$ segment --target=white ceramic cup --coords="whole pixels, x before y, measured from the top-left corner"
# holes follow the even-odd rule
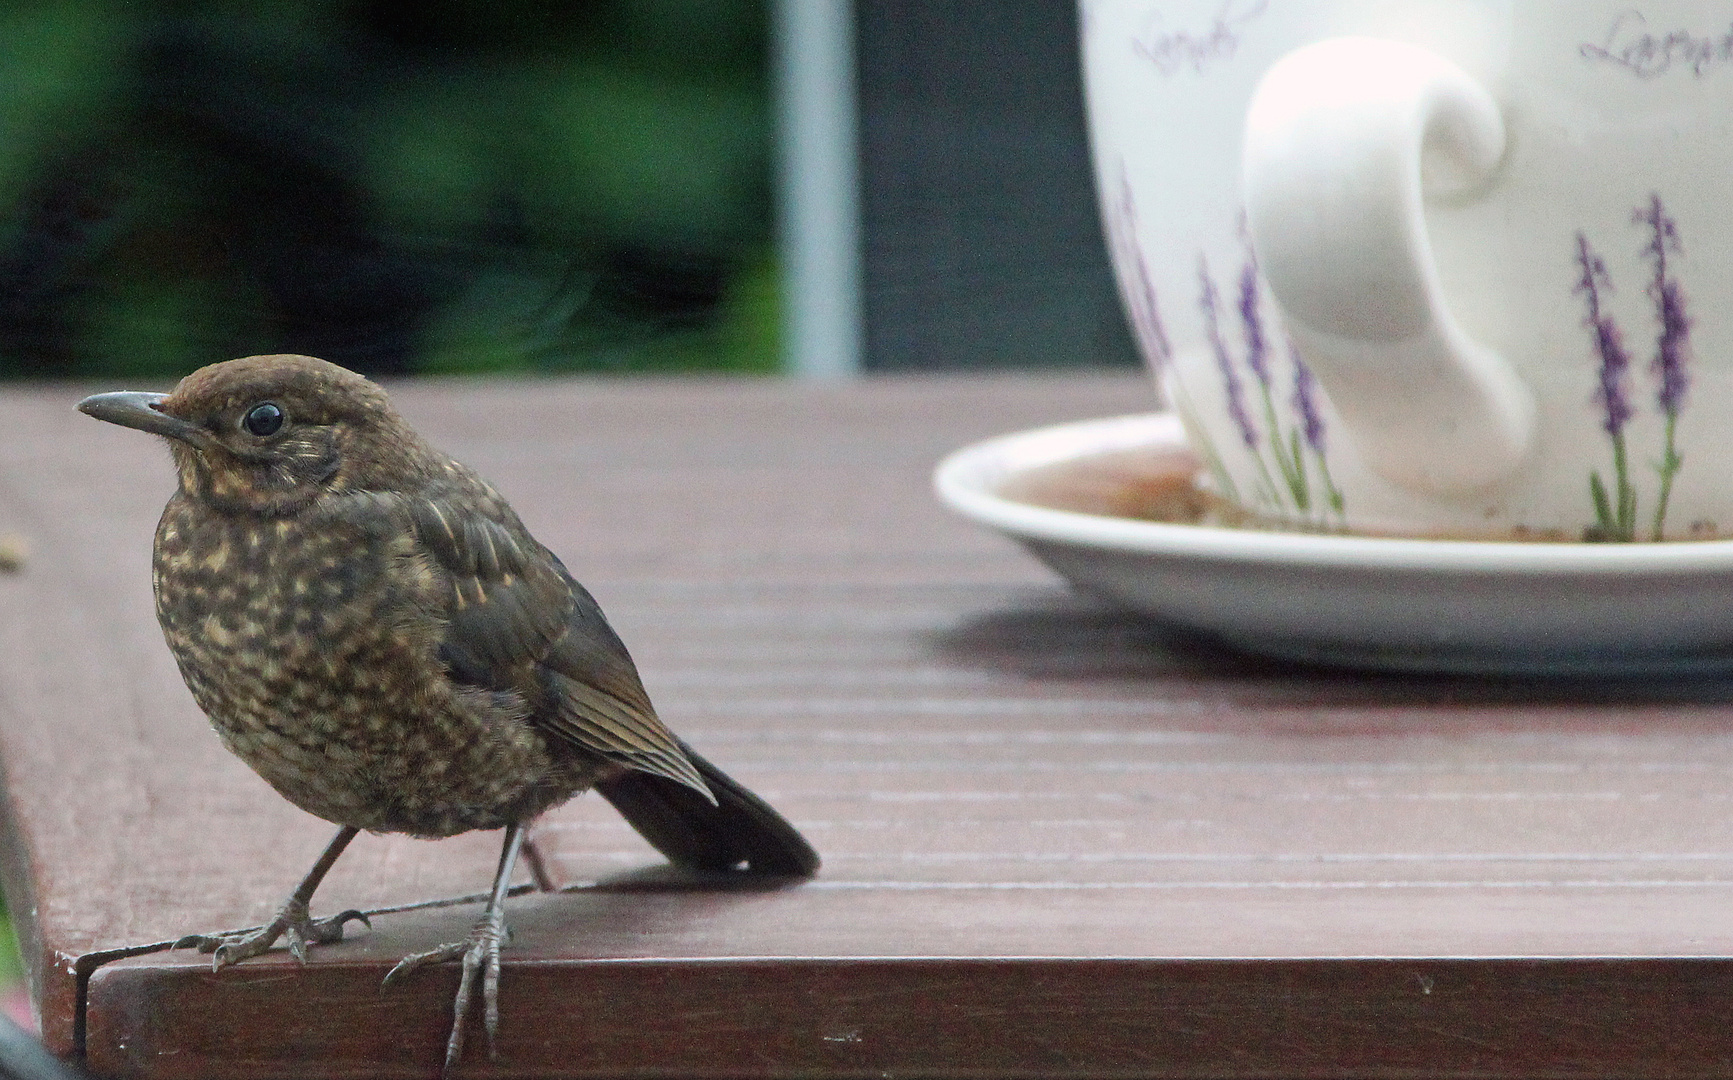
[[[1620,540],[1733,535],[1733,3],[1530,0],[1082,0],[1082,46],[1098,190],[1121,293],[1141,348],[1225,495],[1261,514],[1308,526],[1403,534]]]

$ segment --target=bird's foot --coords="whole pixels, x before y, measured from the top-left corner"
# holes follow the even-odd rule
[[[452,943],[405,957],[385,977],[384,986],[389,987],[422,967],[461,958],[462,973],[454,1004],[453,1023],[447,1046],[443,1074],[450,1075],[462,1055],[466,1020],[473,999],[478,975],[481,980],[485,1026],[490,1059],[498,1058],[495,1043],[499,1022],[498,989],[501,969],[500,950],[510,936],[501,909],[490,910],[475,926],[466,941]]]
[[[303,965],[307,962],[306,948],[310,945],[329,944],[342,941],[345,923],[354,920],[371,927],[369,918],[359,910],[350,909],[325,919],[312,920],[307,903],[297,898],[290,898],[270,923],[256,930],[225,931],[207,935],[188,935],[176,941],[172,948],[197,948],[200,952],[213,954],[213,971],[264,953],[280,938],[284,938],[292,955]]]

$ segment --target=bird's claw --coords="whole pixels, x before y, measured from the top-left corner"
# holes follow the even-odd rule
[[[194,934],[185,936],[175,942],[173,948],[194,948],[213,955],[213,972],[268,951],[279,938],[284,938],[292,955],[302,964],[308,963],[306,950],[309,945],[331,944],[343,940],[345,923],[356,920],[371,929],[369,917],[359,910],[350,909],[324,919],[312,920],[305,902],[291,898],[268,925],[252,930],[226,931],[208,935]]]
[[[494,910],[475,925],[466,941],[451,943],[403,958],[385,977],[383,985],[388,987],[427,965],[462,959],[461,979],[454,1003],[454,1015],[442,1075],[451,1075],[462,1054],[466,1020],[474,995],[477,974],[481,976],[485,1028],[490,1060],[497,1059],[496,1037],[499,1024],[498,991],[501,967],[500,950],[510,936],[501,911]]]

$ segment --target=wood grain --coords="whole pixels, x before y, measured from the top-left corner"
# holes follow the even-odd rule
[[[438,443],[487,474],[605,606],[670,726],[797,821],[827,859],[818,881],[773,892],[714,891],[656,874],[657,856],[597,799],[581,798],[551,814],[536,835],[562,891],[512,900],[500,1064],[471,1055],[475,1074],[593,1076],[1714,1076],[1729,1071],[1733,941],[1732,684],[1724,681],[1566,682],[1343,676],[1243,658],[1077,599],[1011,543],[949,517],[928,494],[930,467],[946,450],[997,432],[1152,407],[1144,380],[1119,376],[890,378],[843,386],[717,381],[425,382],[393,388],[402,410]],[[202,957],[158,952],[115,960],[108,952],[267,918],[331,831],[283,802],[219,747],[179,681],[149,612],[148,535],[171,483],[165,452],[70,412],[84,386],[0,392],[0,532],[24,533],[34,554],[22,574],[0,577],[0,759],[5,787],[4,869],[50,1047],[109,1076],[430,1075],[456,972],[433,970],[386,994],[377,980],[400,955],[463,932],[475,905],[386,914],[300,971],[277,954],[213,976]],[[364,836],[338,866],[315,905],[376,907],[479,891],[492,872],[496,835],[432,842]]]

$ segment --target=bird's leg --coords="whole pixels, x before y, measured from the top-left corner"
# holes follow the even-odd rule
[[[426,965],[462,958],[462,974],[454,1005],[454,1017],[444,1064],[444,1074],[449,1076],[461,1057],[466,1019],[474,993],[477,975],[481,975],[483,996],[485,1029],[488,1039],[490,1059],[497,1057],[495,1042],[499,1022],[498,991],[501,964],[499,951],[509,935],[504,919],[503,906],[516,861],[523,844],[526,828],[522,823],[514,823],[507,829],[492,892],[483,916],[475,925],[466,941],[451,943],[404,958],[385,976],[386,987]]]
[[[360,830],[346,825],[336,834],[323,853],[270,923],[256,930],[229,931],[208,935],[188,935],[175,942],[174,948],[196,947],[202,952],[213,953],[213,971],[266,952],[280,937],[286,937],[290,951],[300,963],[306,964],[306,945],[335,943],[342,940],[344,923],[353,919],[371,927],[365,913],[351,909],[322,920],[312,920],[308,905],[323,878]]]
[[[547,861],[534,837],[526,835],[522,845],[522,856],[537,891],[544,892],[553,892],[558,891],[557,885],[548,869]]]

